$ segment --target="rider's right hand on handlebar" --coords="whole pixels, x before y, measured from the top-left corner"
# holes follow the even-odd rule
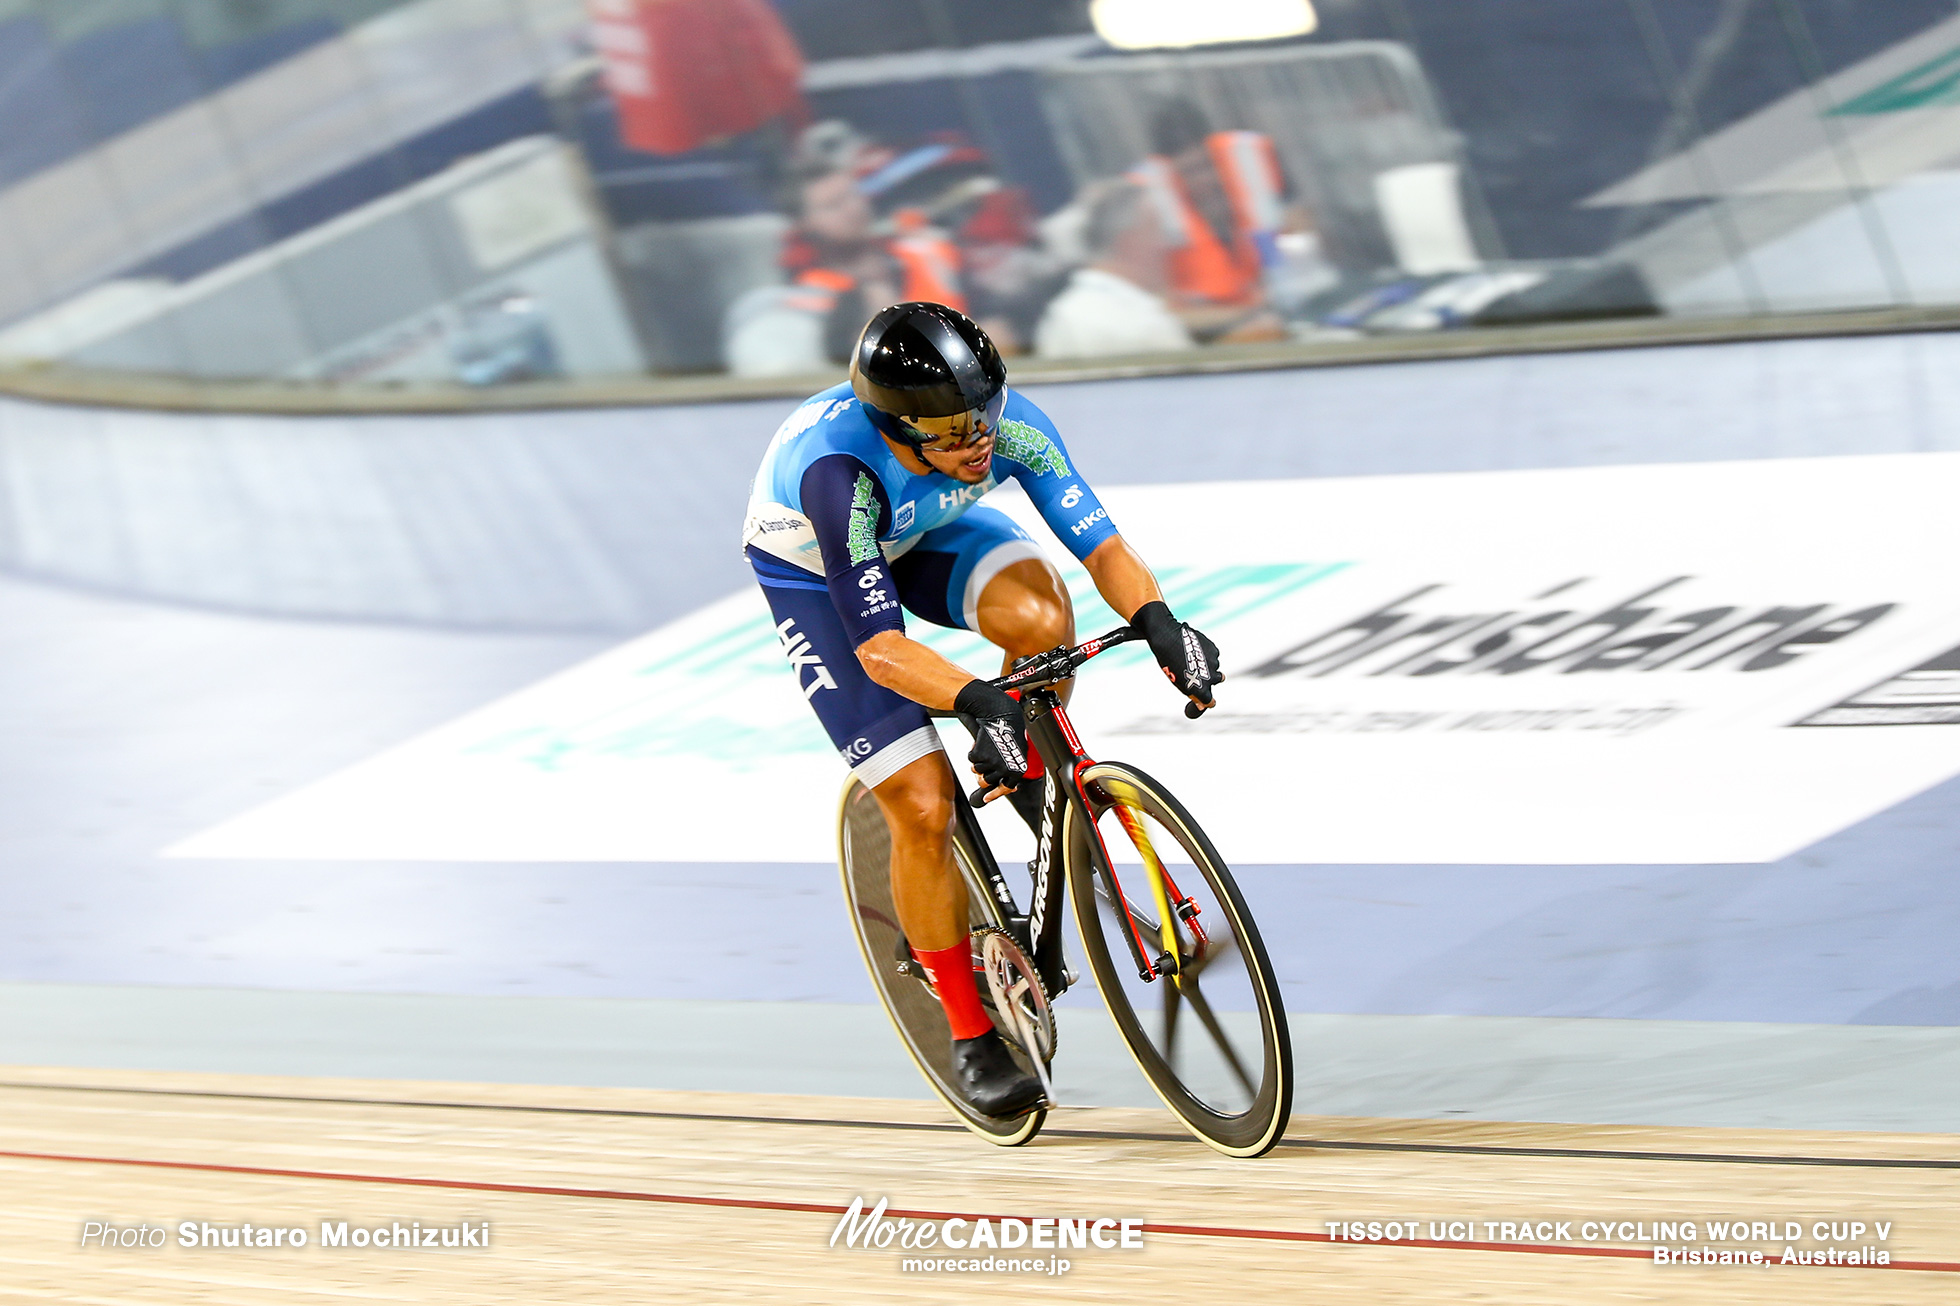
[[[1215,705],[1212,687],[1226,678],[1219,668],[1219,652],[1214,642],[1187,623],[1178,622],[1161,599],[1144,605],[1132,615],[1131,626],[1146,639],[1166,676],[1178,690],[1192,700],[1186,705],[1185,716],[1195,719]]]
[[[968,757],[975,771],[990,789],[1011,791],[1025,778],[1028,765],[1028,746],[1022,705],[1007,693],[984,680],[974,678],[959,691],[954,703],[955,710],[975,736],[975,743]]]

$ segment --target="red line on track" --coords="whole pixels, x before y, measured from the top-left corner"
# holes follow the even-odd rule
[[[536,1185],[318,1171],[137,1158],[91,1156],[0,1150],[0,1158],[147,1168],[528,1195],[542,1195],[711,1207],[842,1215],[850,1209],[844,1205]],[[1337,1240],[1325,1233],[1194,1225],[1146,1223],[1141,1228],[1148,1233],[1277,1241],[1332,1243],[1355,1246],[1404,1247],[1557,1255],[1650,1259],[1651,1252],[1630,1248],[1416,1240],[1371,1243]],[[1960,1272],[1960,1262],[1893,1261],[1888,1265],[1823,1267],[1828,1268]],[[967,1213],[887,1208],[887,1216],[926,1220],[1004,1218]]]

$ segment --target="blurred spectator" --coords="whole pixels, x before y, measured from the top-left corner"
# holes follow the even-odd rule
[[[1122,179],[1099,183],[1085,198],[1082,238],[1091,262],[1073,272],[1065,290],[1049,304],[1035,332],[1035,353],[1049,359],[1189,349],[1195,345],[1191,335],[1163,298],[1170,285],[1168,246],[1160,219],[1141,185]]]
[[[845,361],[863,323],[884,305],[909,300],[939,302],[964,311],[968,305],[960,283],[961,257],[953,242],[911,209],[894,214],[890,234],[881,233],[870,203],[852,172],[837,169],[798,178],[799,226],[785,255],[795,285],[829,299],[823,336],[826,356],[835,363]]]
[[[723,359],[730,372],[738,376],[798,375],[826,371],[831,365],[824,351],[823,330],[833,298],[826,293],[792,285],[763,285],[740,296],[728,307],[723,328]]]
[[[1153,154],[1129,174],[1148,192],[1157,208],[1168,244],[1172,299],[1187,323],[1200,336],[1239,340],[1281,337],[1285,329],[1276,315],[1264,312],[1264,273],[1282,261],[1278,239],[1287,222],[1284,179],[1271,140],[1258,131],[1213,131],[1201,110],[1188,99],[1176,98],[1161,103],[1152,121]]]
[[[1032,339],[1043,310],[1063,288],[1081,257],[1064,257],[1046,246],[1024,191],[1018,186],[995,184],[977,196],[956,229],[974,316],[1004,348]]]
[[[814,176],[835,171],[848,171],[862,177],[873,170],[889,156],[890,151],[879,148],[849,123],[840,119],[826,119],[804,129],[795,139],[791,168],[799,175]]]
[[[965,310],[967,300],[961,288],[959,250],[944,234],[917,218],[901,214],[891,235],[882,234],[854,173],[820,158],[799,171],[792,184],[797,222],[783,253],[790,284],[751,292],[732,305],[726,322],[724,351],[731,369],[742,376],[816,372],[846,361],[864,322],[882,306],[905,300],[935,301]]]
[[[749,293],[732,305],[725,327],[724,351],[731,369],[744,376],[818,371],[845,362],[864,322],[882,306],[906,300],[924,300],[967,310],[961,249],[918,208],[902,208],[880,223],[857,170],[883,156],[844,123],[820,123],[803,133],[789,193],[795,226],[782,255],[790,284]]]
[[[867,150],[859,155],[860,186],[877,211],[901,231],[928,225],[946,233],[959,249],[962,288],[969,301],[966,311],[982,324],[1004,352],[1014,352],[1030,335],[1043,307],[1060,289],[1073,263],[1055,259],[1039,247],[1037,228],[1025,190],[1001,181],[993,160],[960,132],[935,132],[906,150]]]

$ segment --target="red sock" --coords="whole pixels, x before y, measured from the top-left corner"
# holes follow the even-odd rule
[[[912,949],[912,956],[926,969],[928,977],[937,990],[947,1016],[954,1039],[972,1038],[990,1031],[994,1026],[981,1005],[974,980],[971,945],[965,941],[951,947],[928,952]]]

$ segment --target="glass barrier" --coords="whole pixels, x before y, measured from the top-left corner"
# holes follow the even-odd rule
[[[1960,304],[1960,252],[1947,216],[1960,208],[1960,15],[1953,0],[1617,0],[1559,7],[1490,0],[1267,0],[1202,7],[1118,0],[0,0],[0,368],[52,366],[182,378],[469,387],[646,374],[833,375],[869,313],[897,299],[934,299],[967,310],[1010,355],[1045,360],[1186,359],[1222,345],[1286,347],[1542,324],[1664,318],[1715,319]]]

